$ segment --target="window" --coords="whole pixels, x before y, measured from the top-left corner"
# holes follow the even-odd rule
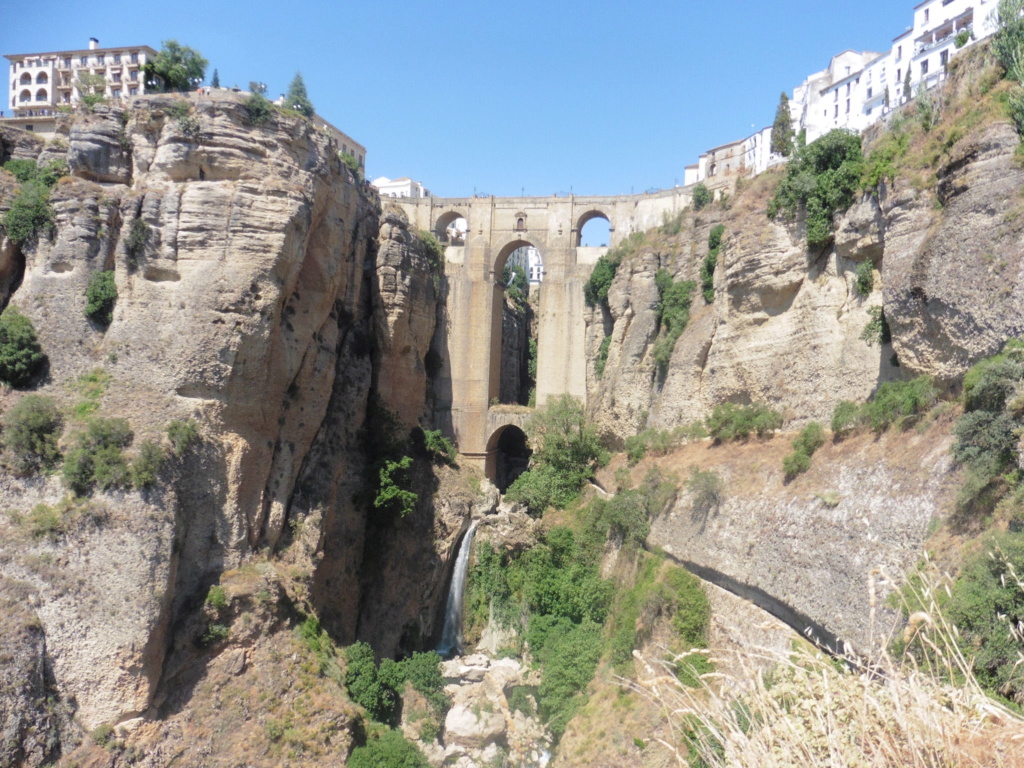
[[[839,93],[837,88],[833,93],[834,93],[834,102],[838,102],[839,98]]]
[[[930,14],[930,9],[925,9],[924,12],[924,21],[926,24],[929,20]]]
[[[87,66],[88,62],[88,57],[86,56],[81,56],[80,59],[80,65],[83,66]]]
[[[851,110],[851,102],[848,98],[846,101],[846,113],[849,114]]]
[[[44,89],[39,89],[36,94],[36,102],[43,102],[47,101],[47,91]]]
[[[115,64],[120,64],[121,62],[121,54],[114,54],[113,59]]]
[[[129,80],[133,81],[133,82],[138,80],[138,71],[136,70],[132,70],[129,75]]]
[[[64,65],[63,63],[64,68],[70,68],[72,64],[72,60],[71,57],[66,57],[64,60]]]
[[[846,87],[846,96],[849,96],[851,92],[851,84],[847,82]]]
[[[896,59],[897,61],[901,60],[902,56],[902,45],[901,45],[897,47],[897,52]]]
[[[872,96],[873,89],[869,87],[867,90],[867,99],[871,100]]]
[[[838,119],[839,110],[839,106],[837,103],[834,108],[834,118]]]
[[[948,63],[949,54],[949,50],[940,52],[940,66],[946,67]]]
[[[105,55],[103,54],[98,54],[97,57],[97,64],[101,65],[105,64]]]
[[[928,65],[928,60],[921,61],[921,75],[922,77],[926,76],[929,70]]]
[[[131,61],[131,63],[138,63],[139,60],[138,53],[132,53],[130,57]]]
[[[112,97],[115,99],[120,99],[122,94],[122,90],[119,88],[116,88],[112,89]]]
[[[118,73],[114,73],[112,77],[114,83],[120,83],[121,81],[121,75],[118,71]]]
[[[902,70],[898,68],[897,73],[897,81],[902,81]]]
[[[129,92],[131,96],[137,96],[138,94],[138,88],[136,87],[132,87]]]

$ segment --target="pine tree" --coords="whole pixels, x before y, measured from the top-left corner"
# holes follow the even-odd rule
[[[794,134],[788,96],[784,91],[781,95],[771,133],[771,152],[787,157],[792,153],[793,148]]]
[[[211,88],[220,88],[219,73],[215,67],[213,74],[211,84]]]
[[[906,76],[903,85],[903,100],[909,100],[912,94],[911,85],[911,73],[910,68],[908,65]]]
[[[285,98],[285,106],[294,109],[303,115],[308,118],[312,118],[315,112],[314,106],[309,99],[305,85],[302,77],[301,72],[297,72],[290,85]]]

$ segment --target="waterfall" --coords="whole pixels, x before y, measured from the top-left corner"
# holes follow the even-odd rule
[[[466,533],[460,545],[452,575],[451,584],[447,600],[444,623],[440,642],[437,651],[444,657],[457,653],[461,650],[461,641],[463,598],[471,547],[478,521],[474,521]]]

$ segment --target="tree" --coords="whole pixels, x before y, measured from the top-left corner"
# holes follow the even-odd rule
[[[792,153],[795,136],[789,104],[789,100],[787,95],[784,91],[781,95],[771,133],[771,151],[787,158]]]
[[[887,110],[890,106],[890,92],[889,87],[887,84],[884,91],[884,105]]]
[[[13,305],[9,305],[0,316],[0,381],[15,387],[26,386],[46,364],[46,357],[43,353],[36,336],[33,324]]]
[[[903,87],[903,100],[910,100],[912,92],[911,87],[911,74],[910,67],[908,66],[906,75],[904,80]]]
[[[254,94],[258,94],[262,95],[266,93],[267,85],[264,83],[256,81],[249,81],[249,91]]]
[[[104,76],[100,74],[94,74],[82,71],[78,75],[75,84],[79,91],[81,101],[90,109],[104,100],[106,84],[106,80]]]
[[[220,88],[219,72],[215,67],[213,74],[211,82],[211,88]]]
[[[163,41],[161,50],[151,62],[147,62],[143,68],[149,85],[158,85],[164,90],[188,90],[203,80],[208,62],[197,50],[181,45],[174,39]]]
[[[309,99],[301,72],[297,72],[291,83],[285,98],[285,106],[295,110],[308,118],[312,118],[315,112],[314,106]]]

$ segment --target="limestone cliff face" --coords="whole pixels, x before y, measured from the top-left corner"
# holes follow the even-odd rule
[[[593,311],[587,340],[593,355],[610,325],[611,344],[603,378],[592,375],[590,411],[606,431],[622,439],[647,427],[668,428],[704,417],[717,402],[765,402],[797,420],[827,420],[838,399],[865,400],[880,382],[897,375],[889,360],[893,350],[865,344],[859,337],[869,318],[867,308],[882,303],[879,291],[863,298],[853,289],[855,261],[872,257],[863,247],[808,254],[799,228],[769,221],[764,213],[771,187],[770,178],[760,178],[726,210],[711,209],[690,217],[680,239],[654,238],[620,266],[609,292],[610,317],[601,317],[599,308]],[[678,280],[697,280],[710,229],[719,223],[726,227],[715,276],[715,300],[709,305],[695,290],[689,326],[679,339],[663,377],[651,356],[659,328],[656,309],[660,298],[654,280],[658,268],[666,268]]]
[[[50,364],[40,390],[69,406],[78,398],[72,383],[83,373],[103,367],[111,376],[99,413],[129,418],[137,439],[157,437],[172,418],[196,418],[204,439],[198,448],[166,470],[159,491],[102,493],[57,536],[29,538],[12,518],[0,516],[4,572],[34,592],[56,692],[76,705],[78,722],[86,728],[143,714],[152,706],[174,630],[220,573],[260,549],[287,545],[307,519],[316,529],[309,598],[348,638],[356,635],[360,615],[366,506],[356,500],[366,474],[361,428],[373,393],[409,427],[425,413],[424,357],[432,339],[438,301],[422,246],[399,219],[380,216],[379,200],[341,162],[333,139],[302,120],[276,115],[261,127],[250,126],[240,99],[142,98],[130,112],[103,109],[67,121],[61,141],[43,148],[33,137],[7,130],[0,138],[0,162],[11,156],[66,160],[71,172],[52,191],[55,233],[18,247],[0,235],[0,277],[8,300],[32,320]],[[39,502],[58,504],[65,491],[56,480],[2,478],[4,507],[25,512]],[[99,328],[84,316],[86,285],[98,270],[113,270],[119,294],[110,328]],[[460,508],[437,514],[456,537],[468,510]],[[442,570],[450,542],[423,541]],[[438,596],[429,593],[409,610],[432,616]],[[21,395],[4,394],[7,408]],[[1,172],[8,193],[14,180]]]

